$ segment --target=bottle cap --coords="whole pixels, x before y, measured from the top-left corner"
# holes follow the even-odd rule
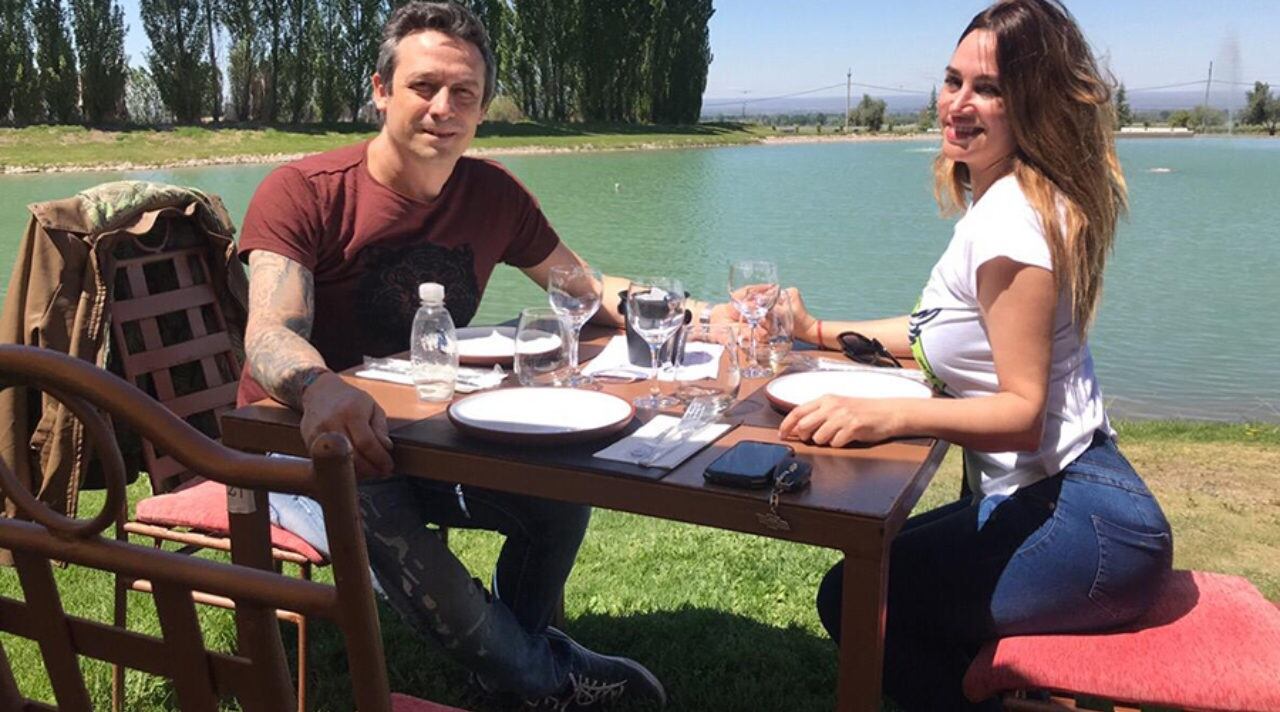
[[[418,292],[420,300],[425,303],[442,303],[444,300],[444,287],[438,283],[428,282],[419,285]]]

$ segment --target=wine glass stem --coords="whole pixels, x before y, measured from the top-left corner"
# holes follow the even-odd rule
[[[748,319],[749,329],[748,340],[749,338],[749,360],[748,369],[754,370],[758,363],[757,358],[757,347],[755,334],[759,320]]]
[[[658,380],[659,364],[659,346],[651,343],[648,343],[651,356],[651,377],[652,383],[650,391],[652,396],[657,399],[660,393]]]
[[[579,359],[580,325],[575,324],[568,330],[569,346],[569,353],[571,372],[576,374],[579,369]]]

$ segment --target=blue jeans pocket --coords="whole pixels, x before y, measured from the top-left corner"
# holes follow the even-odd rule
[[[1154,600],[1160,578],[1171,568],[1172,554],[1172,538],[1168,531],[1154,532],[1136,531],[1093,515],[1092,520],[1098,544],[1099,556],[1098,570],[1089,595],[1090,599],[1111,616],[1116,625],[1133,621],[1142,615]]]

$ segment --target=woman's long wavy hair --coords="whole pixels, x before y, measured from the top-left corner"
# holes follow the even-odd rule
[[[975,16],[960,38],[976,30],[989,30],[995,35],[999,86],[1016,144],[1012,170],[1039,217],[1050,248],[1057,288],[1070,290],[1075,325],[1082,337],[1087,334],[1099,302],[1105,261],[1112,248],[1118,218],[1127,210],[1127,188],[1114,148],[1111,83],[1104,79],[1088,44],[1071,13],[1057,0],[1002,0]],[[944,214],[961,213],[971,187],[968,167],[939,155],[934,164],[935,195]]]

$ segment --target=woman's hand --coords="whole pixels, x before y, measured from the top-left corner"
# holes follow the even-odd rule
[[[842,447],[851,443],[875,443],[884,441],[901,434],[898,414],[901,410],[893,404],[901,402],[890,399],[863,399],[828,395],[796,407],[785,417],[779,429],[781,439],[794,439],[834,447]]]
[[[810,314],[797,288],[791,287],[785,290],[788,296],[794,321],[793,328],[793,338],[812,344],[817,344],[817,319]]]

